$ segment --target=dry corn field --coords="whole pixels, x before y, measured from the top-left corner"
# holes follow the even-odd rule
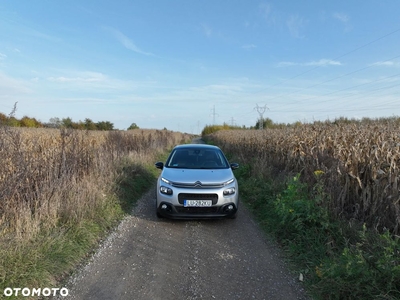
[[[400,175],[400,128],[396,124],[389,121],[373,121],[366,123],[334,124],[304,124],[300,126],[281,129],[251,130],[239,130],[219,131],[211,135],[211,139],[226,151],[238,156],[242,162],[251,162],[260,167],[254,169],[255,175],[277,174],[281,172],[301,174],[301,179],[313,186],[316,182],[315,171],[323,171],[316,174],[323,174],[317,178],[322,181],[326,198],[324,204],[334,216],[350,220],[358,220],[379,230],[388,229],[395,234],[400,234],[400,197],[399,193]]]
[[[115,163],[127,156],[133,156],[138,163],[145,161],[151,163],[157,154],[189,138],[185,134],[160,130],[100,131],[79,131],[73,130],[13,128],[2,126],[0,130],[0,239],[21,238],[27,238],[32,237],[44,227],[53,227],[66,222],[79,222],[81,216],[88,213],[95,213],[96,205],[100,205],[110,181],[115,174]]]

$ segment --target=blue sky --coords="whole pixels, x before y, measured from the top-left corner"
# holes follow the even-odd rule
[[[72,118],[75,122],[89,118],[95,121],[110,121],[119,129],[126,129],[132,122],[143,128],[164,128],[198,134],[205,125],[215,123],[254,126],[259,116],[255,106],[266,108],[264,116],[278,123],[308,122],[345,117],[353,118],[395,116],[400,115],[400,0],[339,0],[335,1],[313,0],[258,1],[244,0],[208,0],[198,1],[182,0],[90,1],[16,0],[10,1],[0,0],[0,112],[10,113],[15,102],[18,101],[16,117],[20,118],[26,115],[47,123],[51,117]]]

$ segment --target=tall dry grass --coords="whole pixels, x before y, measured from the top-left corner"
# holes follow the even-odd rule
[[[259,167],[253,169],[254,176],[276,176],[281,172],[301,173],[301,178],[312,187],[316,182],[315,171],[320,170],[318,180],[323,181],[324,191],[329,199],[324,204],[332,214],[339,218],[364,222],[369,226],[379,230],[388,229],[395,234],[400,234],[400,133],[400,129],[397,124],[387,119],[367,122],[355,123],[336,123],[307,124],[300,126],[280,129],[219,131],[208,137],[227,151],[241,158],[243,162],[251,162]]]
[[[53,228],[71,222],[79,222],[92,214],[96,214],[96,208],[103,205],[116,174],[116,163],[127,156],[133,156],[138,163],[154,161],[156,155],[190,138],[188,135],[164,130],[146,130],[114,131],[107,132],[101,131],[81,131],[62,129],[25,129],[0,126],[0,241],[13,240],[17,238],[26,240],[34,237],[40,230]]]

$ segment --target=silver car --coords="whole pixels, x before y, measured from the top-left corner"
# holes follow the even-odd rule
[[[155,166],[162,171],[158,179],[156,195],[156,211],[158,217],[181,218],[207,218],[222,217],[235,218],[238,209],[239,195],[239,190],[237,181],[232,170],[236,169],[240,166],[236,163],[229,164],[221,149],[215,146],[202,144],[187,144],[177,146],[173,149],[165,163],[161,162],[157,162]]]

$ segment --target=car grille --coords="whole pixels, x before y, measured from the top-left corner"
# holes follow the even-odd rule
[[[215,205],[218,201],[218,194],[199,194],[185,193],[182,193],[178,194],[178,199],[179,203],[183,205],[184,204],[184,200],[212,200],[212,204]]]
[[[187,188],[200,189],[204,189],[219,188],[224,187],[224,183],[205,184],[201,183],[202,184],[192,183],[187,183],[175,182],[171,182],[171,185],[175,187],[182,188]]]
[[[209,213],[218,213],[219,207],[189,207],[175,206],[176,209],[178,213],[196,214]]]

